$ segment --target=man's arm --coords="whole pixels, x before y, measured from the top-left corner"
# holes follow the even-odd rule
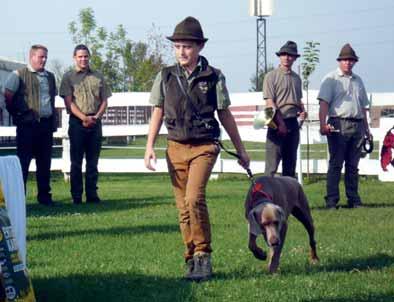
[[[161,127],[163,120],[163,116],[164,112],[162,107],[159,107],[155,106],[153,111],[150,123],[147,141],[144,159],[145,165],[149,170],[155,171],[155,167],[152,165],[151,161],[152,159],[155,163],[157,159],[154,150],[154,146],[156,139]]]
[[[272,99],[266,99],[266,107],[269,108],[273,108],[275,111],[274,121],[278,127],[278,134],[281,135],[287,135],[288,131],[288,130],[284,122],[283,116],[282,115],[280,111],[277,107],[275,103]]]
[[[12,108],[12,102],[14,94],[15,93],[7,89],[5,89],[4,92],[5,101],[7,106],[7,108]]]
[[[327,124],[327,119],[329,107],[329,105],[327,101],[320,99],[319,104],[319,113],[320,129],[320,133],[323,135],[330,135],[332,130],[336,130],[331,125]]]
[[[367,115],[368,110],[367,108],[363,108],[363,120],[365,128],[365,134],[368,136],[372,135],[371,134],[368,122]]]
[[[96,122],[94,116],[89,116],[85,115],[73,101],[73,96],[69,95],[70,96],[64,96],[65,105],[68,111],[81,120],[84,127],[92,127],[95,123]]]
[[[249,156],[246,152],[241,140],[234,118],[231,112],[228,108],[220,110],[217,111],[219,119],[229,136],[233,144],[237,151],[237,153],[240,157],[239,164],[245,168],[249,167],[250,160]]]

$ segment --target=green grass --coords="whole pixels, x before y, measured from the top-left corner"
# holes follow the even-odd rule
[[[100,194],[103,200],[103,204],[74,206],[70,203],[69,186],[58,173],[53,179],[53,192],[60,205],[49,209],[35,203],[35,182],[29,181],[28,216],[28,265],[38,301],[195,301],[393,301],[394,293],[394,215],[393,184],[380,182],[373,178],[361,178],[360,191],[366,207],[352,210],[344,208],[334,211],[322,210],[325,181],[321,178],[312,178],[304,187],[309,198],[315,223],[319,254],[321,261],[318,266],[309,266],[307,259],[308,250],[306,233],[299,222],[292,218],[283,253],[279,274],[268,275],[265,262],[257,261],[247,249],[247,226],[243,214],[243,202],[249,183],[245,175],[222,175],[218,180],[209,182],[207,195],[213,234],[213,263],[215,275],[212,281],[199,284],[183,281],[183,248],[177,222],[177,212],[174,203],[168,175],[129,174],[123,175],[100,175]]]

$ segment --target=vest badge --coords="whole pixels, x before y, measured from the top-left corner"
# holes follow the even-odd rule
[[[206,81],[202,81],[198,83],[198,86],[200,90],[203,94],[207,94],[208,90],[208,83]]]

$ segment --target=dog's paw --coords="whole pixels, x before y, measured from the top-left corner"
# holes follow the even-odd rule
[[[255,257],[256,258],[263,261],[267,259],[267,255],[263,250],[259,249],[257,251],[256,249],[253,253]]]

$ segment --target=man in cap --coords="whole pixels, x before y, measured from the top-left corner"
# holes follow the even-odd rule
[[[335,209],[340,199],[339,188],[339,184],[343,163],[345,163],[345,184],[348,207],[360,207],[362,204],[358,191],[358,165],[361,155],[362,144],[364,135],[369,137],[369,128],[366,113],[369,102],[364,85],[360,77],[351,71],[359,58],[349,43],[343,46],[337,59],[339,67],[325,76],[321,84],[318,96],[320,107],[319,115],[320,123],[320,133],[327,136],[330,157],[327,175],[327,194],[325,197],[326,207],[329,209]]]
[[[230,101],[223,74],[217,69],[210,66],[206,58],[199,55],[206,41],[199,21],[192,17],[187,17],[175,27],[173,35],[167,38],[173,43],[177,64],[164,68],[158,74],[154,82],[151,93],[150,101],[154,106],[145,153],[145,164],[148,169],[153,170],[156,157],[154,150],[154,144],[163,120],[168,130],[167,162],[179,215],[179,222],[184,244],[186,248],[184,256],[187,269],[185,277],[190,280],[197,281],[206,280],[212,277],[211,256],[211,229],[205,195],[206,186],[220,149],[217,143],[220,133],[219,125],[213,113],[217,112],[220,121],[228,133],[235,147],[240,158],[240,164],[245,168],[249,166],[249,157],[245,150],[240,138],[234,119],[229,109]]]
[[[299,142],[299,127],[298,118],[303,121],[307,116],[302,101],[302,82],[300,77],[291,69],[293,64],[299,56],[296,43],[292,41],[288,41],[276,54],[279,57],[280,63],[279,67],[266,74],[263,85],[263,95],[266,102],[266,108],[271,108],[275,111],[274,122],[278,128],[269,127],[267,132],[266,147],[266,156],[265,175],[274,176],[282,159],[282,175],[285,176],[295,177],[297,150]]]

